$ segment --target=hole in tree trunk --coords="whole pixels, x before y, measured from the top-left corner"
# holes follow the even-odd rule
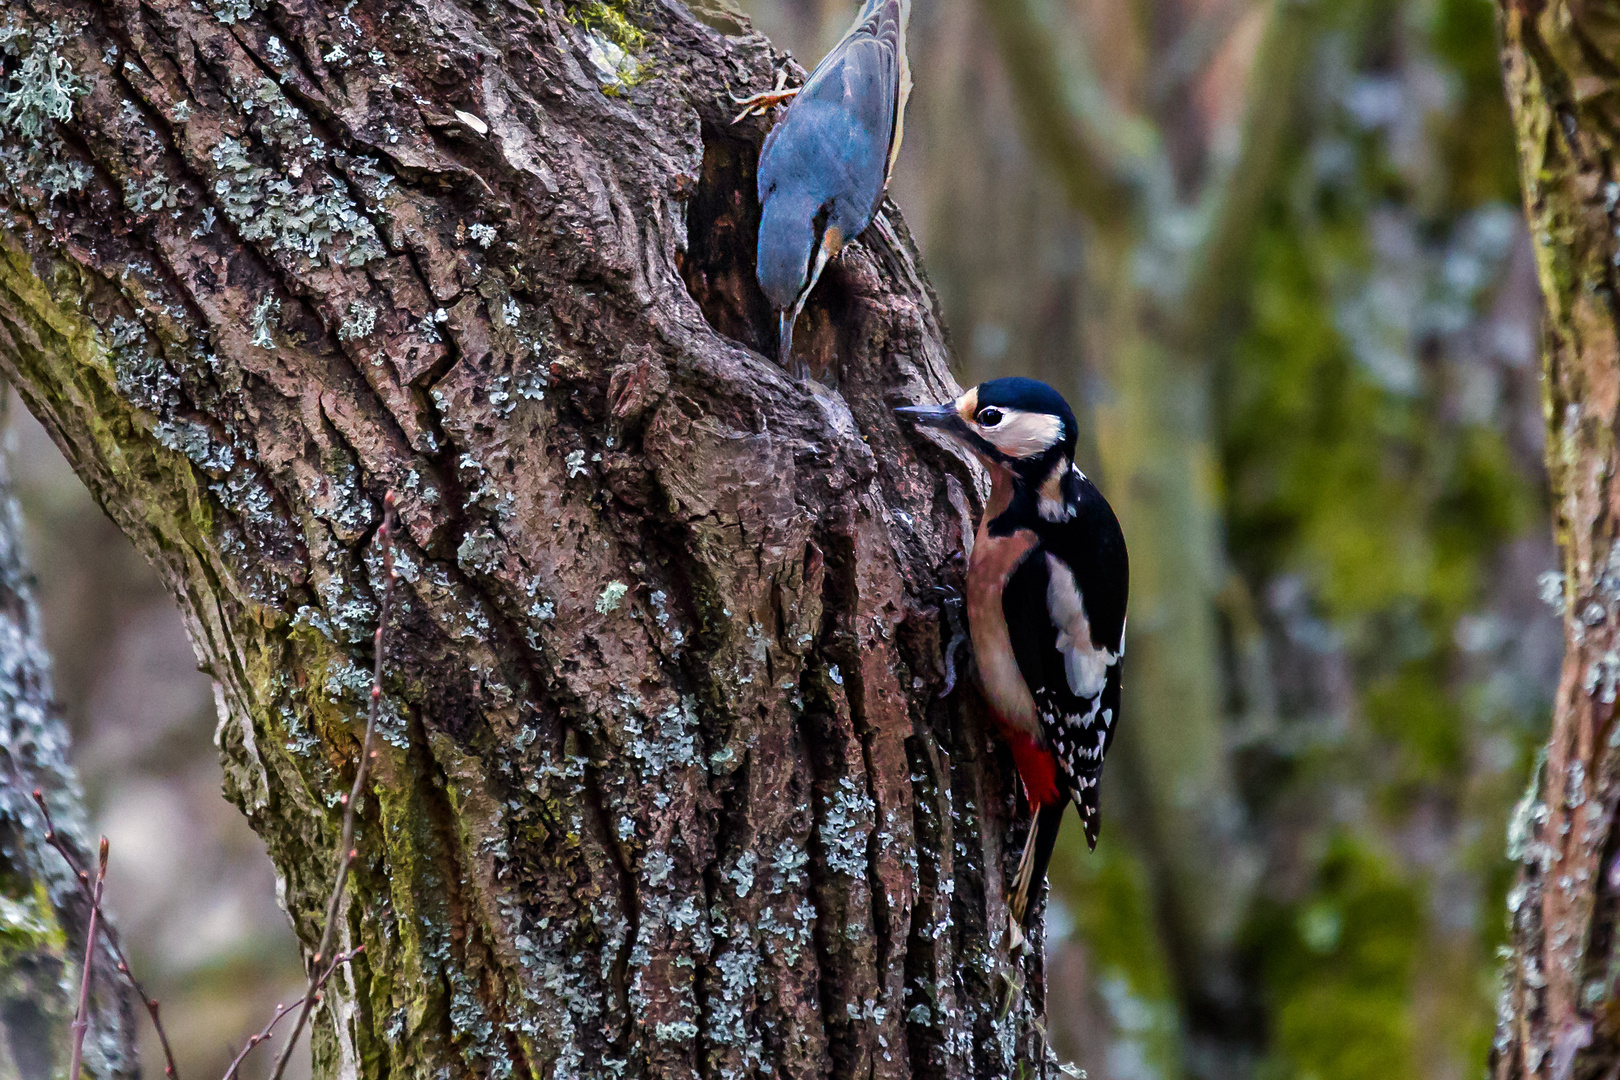
[[[775,356],[775,316],[756,279],[756,250],[760,213],[755,174],[760,146],[751,138],[704,123],[703,129],[704,151],[701,176],[688,208],[688,247],[681,269],[687,287],[711,326],[721,333],[767,356]]]
[[[688,289],[710,325],[720,333],[772,359],[777,359],[777,317],[756,281],[756,257],[760,211],[756,177],[760,143],[738,130],[703,124],[704,149],[701,178],[688,205],[688,247],[680,269]],[[840,266],[841,258],[829,263],[796,322],[794,351],[823,382],[835,381],[852,310],[850,291]]]

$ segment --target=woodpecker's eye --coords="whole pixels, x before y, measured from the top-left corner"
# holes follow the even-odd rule
[[[977,414],[977,423],[983,427],[993,427],[999,424],[1003,418],[1003,414],[1000,409],[993,407],[987,407]]]

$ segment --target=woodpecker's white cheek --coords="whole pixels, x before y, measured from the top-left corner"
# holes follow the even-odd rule
[[[1063,423],[1058,417],[1045,414],[1008,410],[998,425],[980,428],[984,437],[1005,454],[1017,458],[1038,455],[1059,442],[1063,435]]]

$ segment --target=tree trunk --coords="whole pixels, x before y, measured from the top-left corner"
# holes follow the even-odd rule
[[[88,841],[82,792],[66,758],[69,734],[54,703],[49,662],[21,544],[21,523],[4,458],[0,453],[0,1076],[31,1080],[49,1080],[65,1071],[81,976],[90,904],[61,855],[46,842],[46,827],[32,795],[36,789],[46,798],[59,833],[84,866],[94,866],[94,845]],[[126,985],[103,944],[92,985],[90,1027],[85,1040],[85,1066],[96,1078],[136,1077],[134,1018]]]
[[[1620,864],[1616,859],[1615,807],[1620,799],[1620,729],[1615,726],[1620,640],[1620,465],[1614,434],[1620,411],[1616,280],[1620,194],[1613,58],[1620,53],[1620,24],[1612,8],[1586,4],[1504,0],[1501,11],[1505,81],[1517,131],[1522,181],[1546,307],[1544,354],[1549,467],[1564,574],[1554,597],[1563,611],[1566,651],[1545,760],[1521,803],[1508,837],[1512,855],[1523,862],[1511,897],[1511,950],[1492,1068],[1498,1078],[1544,1076],[1560,1080],[1609,1074],[1620,1062]]]
[[[655,0],[523,5],[235,0],[89,4],[24,0],[5,15],[0,363],[109,513],[166,577],[218,689],[228,790],[267,842],[301,940],[316,941],[363,718],[380,566],[374,535],[385,490],[400,496],[402,595],[388,645],[384,722],[339,942],[367,949],[325,1001],[315,1039],[318,1076],[992,1076],[1045,1071],[1037,958],[1014,971],[1001,947],[1015,793],[966,689],[941,700],[948,623],[934,587],[957,577],[978,480],[961,460],[897,427],[890,406],[953,394],[931,296],[893,208],[825,276],[798,335],[833,392],[797,385],[761,355],[774,323],[752,279],[760,121],[731,126],[734,96],[769,88],[783,59],[725,9]],[[1010,1013],[1000,1009],[1009,978],[1030,988]]]

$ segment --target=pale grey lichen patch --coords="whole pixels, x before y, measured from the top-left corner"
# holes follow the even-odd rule
[[[761,914],[758,923],[766,951],[773,955],[779,955],[789,967],[796,966],[804,953],[812,948],[815,908],[808,898],[801,897],[789,911],[786,923],[778,919],[776,909],[767,907]]]
[[[645,880],[649,886],[660,886],[665,882],[674,868],[673,858],[666,852],[662,850],[654,850],[649,852],[643,861],[642,868]]]
[[[210,9],[218,21],[226,26],[249,20],[259,11],[265,10],[265,0],[213,0]]]
[[[458,565],[471,572],[486,574],[494,573],[500,566],[497,554],[499,541],[492,531],[486,528],[469,530],[458,547],[457,552]]]
[[[673,1022],[660,1022],[655,1025],[655,1037],[659,1042],[680,1043],[690,1042],[697,1037],[699,1030],[695,1024],[689,1021],[675,1021]]]
[[[819,829],[819,834],[826,851],[827,866],[831,871],[854,877],[864,876],[868,865],[867,852],[875,806],[871,796],[847,775],[839,778],[838,788],[828,797],[826,812]]]
[[[368,337],[375,328],[378,310],[368,303],[356,300],[350,303],[347,311],[347,315],[338,332],[338,340],[353,340]]]
[[[278,71],[283,71],[292,66],[293,61],[284,44],[279,37],[272,35],[266,39],[264,47],[266,59],[270,65]]]
[[[178,403],[179,380],[169,368],[139,321],[122,316],[116,316],[108,327],[109,355],[119,391],[134,405],[150,412],[164,414]]]
[[[276,346],[272,332],[278,323],[282,304],[279,299],[272,296],[264,296],[255,307],[250,318],[250,328],[254,331],[250,343],[255,347],[274,350]]]
[[[622,582],[614,580],[605,587],[595,603],[595,610],[600,614],[607,614],[619,609],[630,588]]]
[[[319,264],[324,256],[332,265],[358,267],[387,254],[371,222],[360,212],[339,183],[325,172],[317,173],[310,190],[299,190],[292,181],[301,177],[305,167],[289,168],[284,174],[253,162],[246,144],[227,135],[209,153],[218,171],[212,190],[226,216],[248,242],[266,242],[271,250],[295,253]],[[325,156],[324,147],[308,156],[313,160]]]
[[[627,712],[621,726],[624,749],[627,754],[641,763],[641,776],[646,781],[665,775],[673,769],[691,767],[699,763],[697,734],[699,726],[695,700],[684,696],[679,705],[671,705],[657,716],[656,730],[650,732],[643,728],[641,715],[633,710]]]
[[[43,30],[31,33],[9,18],[0,29],[0,52],[22,60],[0,91],[0,127],[28,141],[39,140],[54,123],[71,120],[74,99],[86,93],[85,83],[71,69],[62,50],[65,35],[54,23]]]
[[[784,840],[778,847],[772,858],[771,867],[774,876],[772,886],[773,893],[780,894],[790,889],[795,889],[805,883],[804,870],[809,861],[809,854],[803,847],[791,840]]]
[[[235,451],[230,445],[216,441],[207,427],[189,420],[163,421],[153,426],[153,435],[166,448],[180,452],[200,468],[211,475],[220,476],[230,471],[236,463]]]
[[[763,1048],[759,1039],[751,1037],[747,1024],[748,1004],[754,995],[760,963],[759,953],[746,941],[741,947],[724,950],[714,961],[717,986],[711,988],[708,1004],[707,1028],[710,1041],[717,1045],[741,1049],[741,1068],[747,1072],[737,1072],[735,1065],[727,1069],[729,1076],[751,1075],[763,1062]]]
[[[740,856],[732,869],[726,876],[733,886],[739,899],[746,897],[755,884],[755,872],[758,861],[758,854],[751,850],[746,850]]]
[[[171,211],[174,217],[180,217],[182,191],[174,186],[166,174],[157,172],[143,180],[130,179],[125,182],[125,205],[135,215],[155,213],[166,210]]]
[[[72,70],[64,51],[65,33],[55,24],[31,31],[10,17],[0,27],[0,54],[20,61],[0,85],[0,182],[18,204],[48,217],[57,198],[86,188],[95,175],[90,166],[74,157],[55,130],[57,124],[71,120],[75,100],[86,92],[85,84]]]
[[[497,235],[494,228],[484,223],[476,223],[468,228],[469,236],[482,248],[487,249],[492,245]],[[515,322],[515,319],[509,321]]]

